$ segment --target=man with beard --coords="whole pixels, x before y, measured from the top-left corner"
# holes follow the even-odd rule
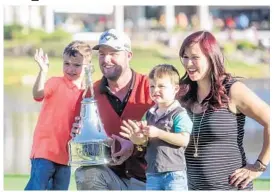
[[[94,92],[97,102],[100,116],[106,132],[109,137],[113,138],[114,144],[112,148],[112,159],[114,160],[107,165],[85,166],[77,168],[75,175],[77,190],[145,190],[145,173],[146,163],[144,158],[145,150],[135,145],[130,141],[119,136],[120,128],[123,120],[133,119],[137,119],[141,120],[142,116],[153,104],[149,94],[149,84],[147,76],[141,75],[130,68],[129,63],[133,55],[131,49],[131,42],[128,36],[124,33],[120,33],[114,29],[110,29],[102,34],[98,44],[93,49],[98,51],[100,68],[103,74],[102,79],[94,83]],[[74,123],[72,130],[72,137],[79,132],[79,123]]]

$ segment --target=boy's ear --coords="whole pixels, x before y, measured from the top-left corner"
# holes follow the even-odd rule
[[[175,85],[175,93],[178,93],[180,89],[180,86],[179,85]]]
[[[127,52],[128,59],[131,60],[133,56],[133,53],[131,52]]]

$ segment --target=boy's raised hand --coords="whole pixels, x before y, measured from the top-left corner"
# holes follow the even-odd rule
[[[38,49],[40,50],[36,49],[36,52],[34,56],[34,60],[39,64],[40,70],[44,72],[48,72],[49,64],[49,62],[47,54],[44,54],[43,50],[42,48]]]

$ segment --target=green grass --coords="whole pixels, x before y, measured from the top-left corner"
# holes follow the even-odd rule
[[[29,177],[28,175],[4,175],[4,190],[23,190],[26,185],[28,181]],[[257,190],[270,190],[270,180],[255,180],[254,185],[254,189]],[[76,190],[76,186],[74,178],[74,174],[71,178],[69,190]]]
[[[4,175],[4,190],[24,190],[25,187],[29,179],[29,176],[27,175]],[[70,187],[69,185],[69,190],[76,190],[76,184],[74,178],[74,174],[72,177],[71,175]]]
[[[38,66],[32,57],[10,57],[6,56],[4,59],[4,84],[7,85],[16,84],[20,84],[23,76],[29,75],[32,76],[36,76],[39,70]],[[137,71],[141,73],[148,73],[152,67],[158,64],[163,63],[168,63],[172,64],[179,70],[181,75],[185,72],[178,58],[168,60],[163,58],[159,52],[155,49],[137,49],[135,48],[133,52],[134,53],[133,58],[131,62],[131,67]],[[235,61],[230,58],[226,65],[228,71],[234,75],[243,77],[248,78],[262,78],[269,77],[269,65],[263,65],[265,64],[257,65],[248,65],[243,62]],[[48,76],[58,75],[62,75],[62,62],[61,58],[50,58],[50,67]],[[95,71],[93,79],[95,80],[100,78],[101,74],[100,70],[98,66],[98,60],[97,56],[94,56],[93,61],[95,65]]]

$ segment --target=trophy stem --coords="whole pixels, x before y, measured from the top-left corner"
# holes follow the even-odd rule
[[[94,98],[94,92],[92,78],[92,74],[94,71],[94,66],[90,64],[88,64],[85,69],[85,90],[82,96],[83,100],[85,98],[88,91],[89,89],[90,91],[90,98]]]

